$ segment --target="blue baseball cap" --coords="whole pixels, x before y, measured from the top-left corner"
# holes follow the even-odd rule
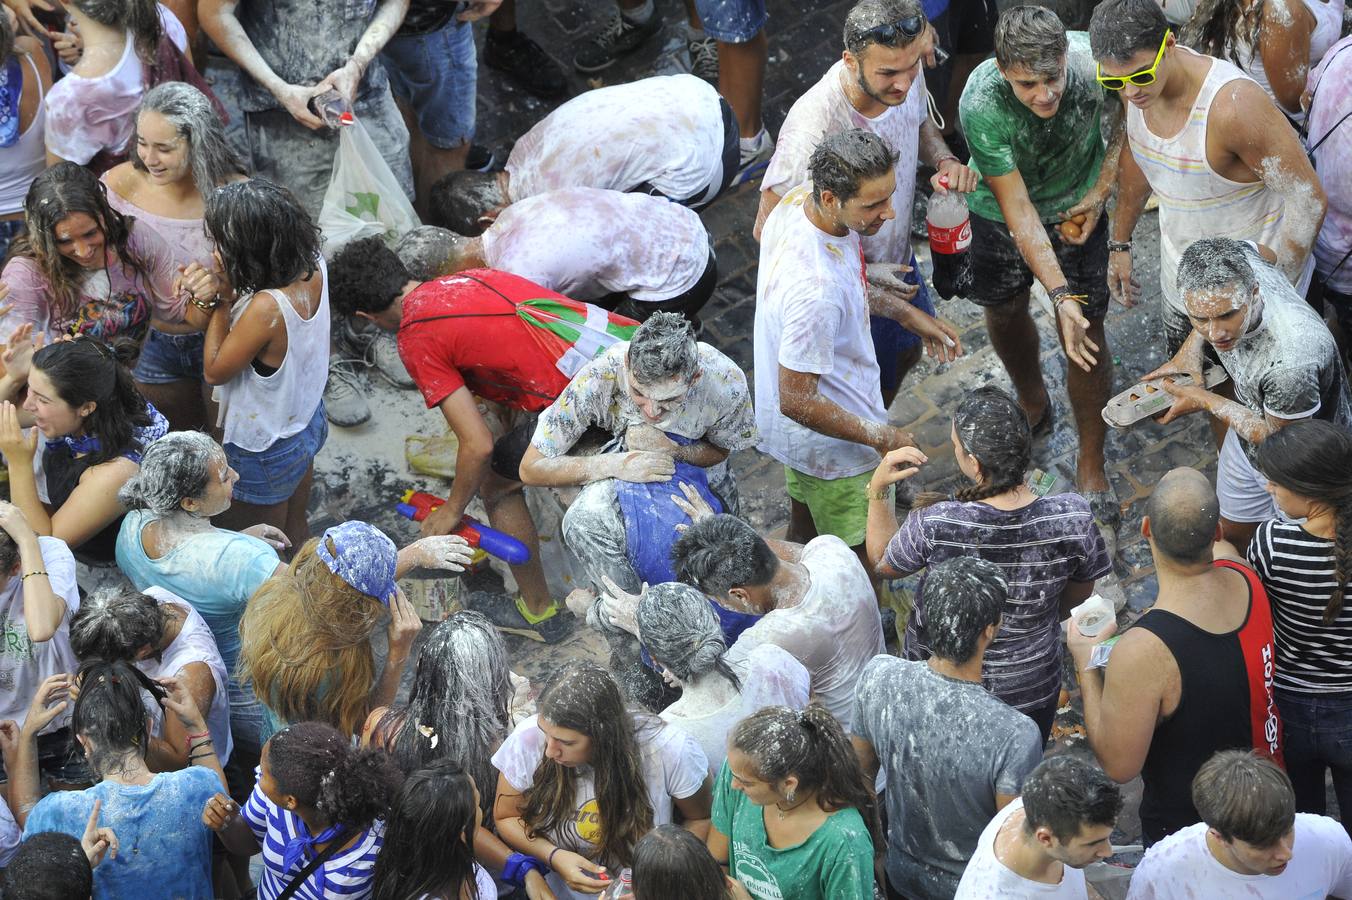
[[[332,572],[353,588],[388,605],[396,590],[395,579],[397,549],[392,540],[377,528],[362,521],[347,521],[326,530],[319,542],[316,553]],[[332,554],[327,547],[331,540],[336,552]]]

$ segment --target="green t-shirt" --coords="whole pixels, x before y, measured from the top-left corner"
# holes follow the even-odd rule
[[[981,63],[970,76],[960,99],[959,111],[962,128],[971,152],[970,166],[985,176],[1001,176],[1018,169],[1043,223],[1060,222],[1060,214],[1081,200],[1099,176],[1105,152],[1100,123],[1106,92],[1095,80],[1096,71],[1086,32],[1070,32],[1065,91],[1055,116],[1044,120],[1019,101],[991,58]],[[986,219],[1005,222],[997,201],[984,179],[968,198],[970,210]]]
[[[872,840],[860,812],[851,808],[834,813],[804,842],[788,848],[774,848],[769,845],[763,821],[764,811],[731,786],[731,769],[724,761],[715,784],[711,824],[729,838],[729,867],[731,876],[742,883],[755,900],[870,900],[873,896]]]

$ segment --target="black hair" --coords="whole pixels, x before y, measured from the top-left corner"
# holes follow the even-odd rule
[[[1204,564],[1210,562],[1220,513],[1216,493],[1205,476],[1191,468],[1180,468],[1164,474],[1146,501],[1146,513],[1155,550],[1172,560],[1185,564]]]
[[[497,174],[468,170],[459,170],[447,174],[433,184],[429,192],[427,224],[438,226],[468,237],[478,236],[484,230],[479,220],[495,208],[510,202],[500,188]]]
[[[1155,0],[1103,0],[1093,10],[1088,30],[1092,55],[1099,61],[1108,60],[1124,63],[1143,51],[1157,52],[1170,27],[1161,5]]]
[[[1329,422],[1317,419],[1305,419],[1286,425],[1257,445],[1257,466],[1271,482],[1301,497],[1332,507],[1335,518],[1335,543],[1333,552],[1335,588],[1328,600],[1323,617],[1324,625],[1332,624],[1343,611],[1347,583],[1352,574],[1352,434]]]
[[[476,825],[474,783],[468,773],[455,761],[442,760],[409,775],[398,792],[385,819],[385,835],[373,872],[372,900],[404,900],[427,896],[459,900],[466,895],[472,900],[489,900],[478,896],[473,848]],[[480,789],[493,793],[497,785]]]
[[[674,824],[663,824],[652,830],[639,841],[635,849],[632,871],[633,896],[642,900],[726,900],[730,897],[724,873],[703,842],[684,828]]]
[[[152,424],[146,401],[139,392],[125,363],[132,347],[126,343],[114,348],[94,338],[82,337],[74,340],[58,342],[42,347],[32,357],[32,368],[41,372],[51,382],[60,400],[74,408],[93,401],[97,407],[83,421],[84,434],[98,438],[100,446],[88,454],[89,465],[96,465],[114,458],[129,450],[139,451],[143,449],[135,439],[133,430]]]
[[[808,173],[812,183],[813,201],[820,203],[823,191],[830,191],[839,202],[843,203],[857,196],[864,180],[880,177],[892,171],[898,159],[898,153],[892,149],[877,135],[859,128],[829,133],[817,144],[808,161]]]
[[[70,621],[69,636],[72,650],[79,659],[123,660],[134,663],[139,650],[144,647],[158,648],[171,618],[168,605],[148,595],[132,589],[94,594],[84,600]]]
[[[629,371],[635,381],[641,384],[653,384],[674,378],[690,379],[698,369],[698,347],[693,327],[687,319],[679,314],[670,312],[656,312],[638,327],[632,335],[627,352],[627,363]]]
[[[83,660],[76,676],[79,694],[74,706],[71,724],[72,731],[89,742],[86,753],[90,767],[101,777],[124,766],[126,757],[134,755],[144,759],[149,741],[146,711],[142,692],[148,692],[156,703],[162,706],[166,690],[126,660]]]
[[[255,178],[222,185],[206,196],[204,218],[207,232],[217,246],[228,282],[240,296],[264,289],[280,288],[313,275],[319,268],[322,234],[313,219],[293,193],[287,188],[261,178]]]
[[[361,311],[373,315],[389,309],[402,292],[405,284],[414,279],[396,253],[377,235],[348,242],[334,256],[328,268],[330,303],[336,312],[349,316]]]
[[[748,523],[736,516],[722,514],[704,518],[693,524],[677,539],[670,551],[674,572],[679,580],[717,598],[725,598],[733,587],[762,586],[770,582],[779,569],[780,561],[766,542]]]
[[[1046,825],[1061,843],[1068,843],[1077,836],[1085,825],[1114,826],[1123,806],[1121,789],[1099,766],[1083,758],[1069,754],[1060,754],[1043,760],[1025,777],[1021,790],[1026,830],[1031,833]]]
[[[275,734],[268,742],[268,768],[278,791],[294,797],[300,805],[314,810],[330,824],[340,824],[359,832],[384,816],[400,784],[399,772],[385,752],[378,749],[353,750],[350,739],[331,726],[320,722],[306,722],[289,726]]]
[[[88,900],[93,892],[93,875],[92,868],[79,839],[62,832],[47,831],[30,835],[21,842],[0,878],[0,894],[7,900]]]
[[[962,556],[952,558],[929,568],[926,573],[918,604],[923,611],[923,618],[933,656],[953,662],[966,663],[976,653],[979,640],[985,629],[999,622],[1008,598],[1008,583],[997,565],[978,557]]]
[[[916,508],[922,508],[944,500],[967,502],[983,500],[1009,491],[1023,482],[1031,459],[1032,447],[1031,429],[1022,409],[1010,394],[995,386],[987,385],[968,392],[953,415],[953,427],[964,450],[981,465],[982,482],[956,490],[952,495],[930,492],[921,493],[912,504]]]
[[[857,809],[870,831],[875,850],[883,849],[878,811],[872,783],[867,778],[848,738],[834,716],[819,702],[813,701],[802,712],[783,706],[766,707],[739,722],[730,733],[729,745],[749,757],[756,767],[756,776],[774,786],[791,775],[797,777],[800,791],[815,793],[818,805],[830,812],[851,808]]]
[[[145,65],[153,65],[156,61],[158,46],[163,30],[158,11],[156,0],[69,0],[82,12],[102,25],[126,30],[132,34],[136,53]]]

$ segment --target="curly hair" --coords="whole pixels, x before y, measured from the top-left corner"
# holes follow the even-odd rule
[[[400,774],[384,752],[376,749],[354,750],[349,737],[327,724],[318,722],[303,722],[283,729],[271,737],[266,747],[266,767],[279,791],[294,797],[300,805],[314,810],[331,824],[339,824],[360,832],[385,815],[401,781]]]
[[[389,309],[402,292],[405,284],[414,279],[396,253],[377,235],[352,241],[344,245],[333,258],[328,268],[330,303],[335,311],[344,315],[352,315],[358,312],[377,314]]]
[[[618,687],[608,671],[591,661],[577,660],[566,664],[550,678],[539,697],[537,707],[541,719],[587,736],[591,742],[590,766],[594,774],[596,799],[600,821],[604,822],[596,858],[606,865],[632,865],[637,841],[653,827],[654,815],[643,776],[639,729],[644,726],[625,706]],[[542,756],[526,794],[522,818],[531,839],[554,832],[575,816],[577,771]]]
[[[111,249],[125,272],[137,276],[148,291],[153,291],[145,261],[128,246],[135,218],[122,215],[108,204],[106,186],[87,168],[71,162],[61,162],[38,175],[30,185],[24,201],[25,231],[13,240],[7,259],[27,258],[33,260],[48,283],[52,320],[69,318],[78,305],[82,285],[89,270],[61,254],[55,235],[57,226],[70,216],[84,214],[92,218],[104,236],[106,252]]]
[[[348,735],[356,734],[368,713],[368,696],[375,677],[375,661],[369,640],[386,610],[380,600],[357,590],[335,575],[315,552],[320,539],[315,537],[302,546],[285,573],[268,578],[250,598],[240,622],[241,648],[238,673],[243,681],[251,683],[259,700],[285,722],[322,721]]]
[[[206,196],[204,220],[208,234],[216,244],[228,282],[240,296],[263,289],[280,288],[313,275],[319,269],[322,234],[313,219],[290,190],[260,177],[221,185]]]
[[[962,449],[980,463],[982,480],[978,483],[959,489],[950,495],[933,492],[922,493],[915,498],[912,508],[923,508],[948,499],[964,502],[980,501],[1009,491],[1023,482],[1031,459],[1032,445],[1031,431],[1026,415],[1013,397],[998,387],[987,385],[968,392],[952,419]]]

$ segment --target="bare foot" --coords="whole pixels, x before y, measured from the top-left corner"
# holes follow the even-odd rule
[[[565,599],[565,606],[580,620],[585,622],[588,611],[594,603],[598,596],[596,591],[585,588],[578,588],[571,592]]]

